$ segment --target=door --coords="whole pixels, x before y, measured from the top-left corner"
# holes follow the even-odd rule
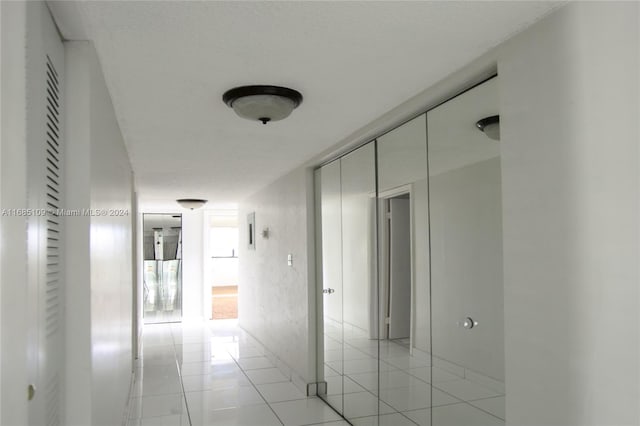
[[[359,418],[375,418],[380,411],[389,413],[390,408],[383,404],[381,406],[377,397],[379,372],[377,311],[378,305],[377,266],[376,199],[375,142],[371,142],[346,155],[341,158],[342,247],[343,293],[344,373],[343,377],[344,395],[344,417],[348,420]]]
[[[460,426],[491,425],[504,425],[505,416],[504,357],[504,325],[502,259],[502,218],[500,142],[490,138],[474,126],[478,120],[498,114],[497,82],[494,78],[452,99],[428,112],[430,234],[431,260],[433,398],[450,404],[437,404],[432,411],[434,426],[456,423]]]
[[[375,142],[371,142],[316,171],[316,189],[319,220],[317,224],[320,282],[322,283],[321,332],[322,338],[318,355],[319,395],[347,419],[378,416],[379,407],[377,395],[378,383],[378,302],[376,225],[377,221],[375,175]]]
[[[28,245],[27,260],[29,315],[28,359],[29,371],[29,425],[59,425],[62,417],[64,326],[63,296],[64,292],[63,261],[64,246],[63,235],[63,218],[56,209],[64,208],[64,165],[62,161],[64,145],[64,95],[64,48],[56,27],[44,2],[30,2],[27,6],[27,147],[27,182],[28,206],[32,213],[28,214],[27,237]]]
[[[318,207],[317,211],[319,217],[317,233],[319,244],[318,251],[319,255],[318,270],[322,304],[321,308],[322,316],[319,324],[322,328],[318,333],[321,338],[319,342],[318,365],[319,396],[329,403],[338,413],[343,414],[343,323],[342,258],[342,230],[341,177],[340,160],[336,160],[316,171],[316,178]]]

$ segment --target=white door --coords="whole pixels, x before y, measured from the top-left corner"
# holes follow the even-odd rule
[[[410,334],[411,296],[411,238],[410,215],[410,200],[406,198],[395,198],[389,200],[390,213],[389,228],[389,300],[389,339],[409,338]]]
[[[60,425],[62,416],[62,373],[64,344],[63,337],[64,317],[63,306],[62,219],[55,210],[63,207],[63,184],[62,154],[64,121],[63,116],[63,88],[64,48],[56,27],[44,2],[29,2],[27,10],[27,192],[29,213],[27,233],[28,247],[27,257],[29,302],[28,363],[30,388],[29,425]]]

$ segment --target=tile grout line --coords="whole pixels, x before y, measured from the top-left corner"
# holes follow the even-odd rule
[[[187,414],[187,418],[189,426],[193,426],[190,413],[189,406],[186,396],[186,392],[185,392],[181,366],[178,360],[176,345],[176,341],[173,333],[173,329],[171,326],[170,330],[171,336],[173,343],[173,348],[175,360],[178,371],[178,375],[180,380],[180,384],[182,391],[182,398],[184,402],[186,408]]]
[[[238,362],[233,356],[233,355],[229,350],[225,348],[225,349],[230,356],[233,361],[243,374],[249,382],[253,388],[260,396],[264,402],[269,408],[279,422],[284,426],[284,422],[282,420],[277,414],[269,402],[267,402],[265,398],[250,378],[246,373],[246,372]],[[206,327],[213,338],[213,331],[207,322]]]

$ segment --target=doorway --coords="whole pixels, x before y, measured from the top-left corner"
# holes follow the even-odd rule
[[[181,322],[182,316],[182,216],[178,214],[143,214],[143,319],[145,324],[176,322]]]
[[[410,196],[408,193],[384,199],[385,209],[385,231],[384,236],[386,240],[385,261],[384,293],[383,297],[386,314],[384,328],[384,338],[395,341],[404,346],[411,347],[411,316],[413,308],[412,299],[412,272]]]
[[[205,300],[210,299],[207,303],[207,309],[211,309],[208,318],[212,320],[236,320],[238,316],[238,249],[239,235],[237,213],[236,209],[226,211],[212,211],[207,217],[206,222],[208,226],[208,236],[206,252],[206,271],[205,278],[207,282]]]

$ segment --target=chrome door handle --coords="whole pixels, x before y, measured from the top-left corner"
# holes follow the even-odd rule
[[[331,288],[327,288],[322,290],[322,292],[325,294],[331,294],[335,292],[335,290]]]
[[[471,329],[478,325],[478,322],[469,317],[467,317],[463,320],[458,322],[458,326],[467,329]]]

